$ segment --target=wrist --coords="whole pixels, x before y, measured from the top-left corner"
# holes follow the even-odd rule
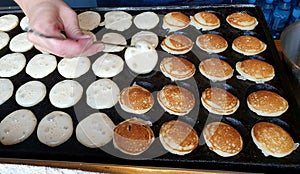
[[[32,8],[36,8],[40,6],[40,4],[46,3],[50,3],[49,2],[56,4],[54,3],[60,3],[64,1],[60,0],[13,0],[16,2],[26,15],[30,12]]]

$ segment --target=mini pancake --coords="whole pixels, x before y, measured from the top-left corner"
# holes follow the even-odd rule
[[[71,136],[73,132],[73,124],[72,119],[70,115],[64,112],[60,111],[53,111],[42,118],[38,125],[37,130],[37,136],[40,142],[46,145],[51,147],[55,147],[60,145],[67,141]]]
[[[186,89],[182,87],[174,85],[165,85],[157,94],[157,98],[158,102],[164,110],[171,114],[177,115],[179,116],[188,114],[194,107],[195,105],[195,98],[193,93]]]
[[[214,14],[210,12],[206,11],[196,13],[194,16],[189,17],[191,18],[191,25],[193,25],[197,30],[202,29],[202,31],[212,30],[216,29],[220,27],[220,21],[218,17]]]
[[[0,31],[0,50],[4,48],[9,42],[10,38],[8,34],[4,32]]]
[[[246,13],[242,12],[236,12],[231,14],[226,17],[226,21],[233,27],[242,30],[253,30],[258,24],[258,22],[256,18]]]
[[[235,51],[244,55],[250,56],[251,55],[256,55],[260,53],[261,53],[266,50],[267,46],[266,44],[255,37],[253,36],[238,36],[232,43],[232,49]]]
[[[203,131],[204,139],[209,149],[221,156],[224,157],[230,157],[238,154],[243,148],[243,140],[241,136],[237,130],[231,126],[225,123],[221,122],[213,122],[206,125]]]
[[[184,54],[190,51],[193,47],[193,42],[191,39],[184,35],[180,34],[173,34],[168,36],[162,41],[161,46],[161,48],[165,51],[171,54]]]
[[[13,95],[14,87],[14,86],[10,79],[8,79],[0,78],[0,105],[1,105],[5,102]]]
[[[182,121],[178,120],[170,120],[172,121],[165,122],[160,129],[159,136],[160,141],[164,148],[171,153],[179,155],[184,155],[190,153],[197,147],[198,147],[199,139],[197,133],[192,126]]]
[[[234,70],[232,68],[227,62],[221,59],[217,58],[210,58],[203,61],[199,64],[199,69],[200,73],[210,80],[213,81],[221,81],[225,80],[230,79],[233,75]]]
[[[83,91],[83,87],[76,81],[72,80],[64,80],[55,84],[51,89],[49,94],[49,98],[52,105],[58,108],[67,108],[73,106],[81,99]]]
[[[25,140],[32,134],[35,129],[37,122],[37,120],[34,114],[34,113],[29,110],[25,109],[21,109],[13,112],[8,115],[1,121],[0,126],[0,142],[4,145],[12,145],[17,144],[24,141]]]
[[[18,53],[26,52],[32,49],[34,45],[28,40],[27,36],[27,32],[23,32],[25,33],[20,33],[15,36],[10,40],[9,47],[12,52],[20,52]]]
[[[78,17],[79,27],[83,30],[89,30],[89,31],[94,29],[98,27],[100,23],[101,19],[101,17],[99,13],[92,11],[87,11],[83,12],[79,14],[78,13]]]
[[[45,98],[47,91],[46,87],[42,82],[38,81],[30,81],[28,82],[27,82],[21,86],[20,86],[16,92],[15,98],[17,103],[21,106],[25,107],[29,107],[34,106],[39,103]]]
[[[104,16],[105,19],[103,23],[99,24],[101,25],[104,25],[106,29],[108,29],[120,31],[124,31],[128,29],[129,29],[132,24],[132,15],[124,11],[108,11],[110,12],[106,12]]]
[[[261,60],[250,59],[248,60],[241,61],[236,63],[236,69],[238,72],[242,77],[251,81],[258,82],[264,82],[269,81],[273,79],[275,75],[275,71],[273,66]]]
[[[96,60],[92,65],[92,69],[95,75],[99,77],[106,78],[114,77],[115,76],[121,72],[122,72],[124,67],[124,63],[123,59],[119,56],[114,54],[106,53],[104,54],[98,58]]]
[[[86,91],[86,99],[87,103],[91,108],[98,109],[104,109],[113,107],[118,101],[120,92],[120,90],[117,84],[113,81],[109,79],[100,79],[94,82],[89,85]]]
[[[126,154],[133,155],[138,155],[144,152],[150,147],[154,140],[154,134],[151,128],[145,120],[133,117],[135,118],[128,119],[118,124],[114,129],[113,143],[115,148],[119,149],[122,152]]]
[[[164,15],[162,28],[165,29],[169,29],[170,32],[176,31],[188,27],[190,23],[190,18],[186,15],[180,12],[170,12],[165,15]]]
[[[25,56],[21,53],[9,53],[11,54],[7,54],[0,58],[0,77],[10,77],[14,76],[23,70],[23,69],[26,65],[26,60]]]
[[[135,16],[133,21],[136,27],[140,29],[143,29],[148,30],[152,29],[157,26],[157,25],[159,22],[159,18],[157,14],[153,12],[147,11],[145,12],[143,12]]]
[[[122,34],[110,32],[111,33],[105,33],[102,37],[101,41],[105,43],[110,43],[114,44],[127,45],[127,42],[125,38]],[[103,51],[106,52],[118,52],[122,51],[125,47],[120,46],[116,46],[112,45],[104,44],[105,47]]]
[[[209,112],[220,115],[229,115],[234,113],[238,108],[240,104],[239,99],[233,95],[229,92],[224,89],[218,88],[208,88],[204,91],[202,92],[201,101],[203,105]]]
[[[20,25],[21,28],[24,32],[25,30],[25,29],[29,27],[29,18],[26,16],[24,16],[21,20],[19,25]]]
[[[68,78],[77,78],[87,73],[90,68],[91,64],[90,59],[87,57],[75,57],[73,58],[64,58],[60,60],[57,67],[58,71],[63,77]]]
[[[132,36],[131,41],[131,45],[135,46],[138,42],[142,41],[147,42],[154,48],[156,48],[159,42],[159,39],[156,33],[149,31],[142,31],[138,32]]]
[[[93,113],[88,116],[79,122],[76,128],[76,137],[79,142],[85,146],[90,148],[94,148],[101,147],[105,145],[111,141],[113,137],[113,130],[115,126],[111,119],[104,113]]]
[[[132,71],[138,74],[146,74],[151,72],[155,67],[157,63],[158,59],[158,55],[156,50],[147,42],[143,41],[140,41],[136,43],[136,47],[131,47],[127,48],[124,55],[126,64],[130,69]]]
[[[31,58],[27,65],[25,70],[27,74],[34,78],[38,79],[43,78],[50,74],[51,73],[56,69],[57,65],[57,61],[55,56],[54,55],[46,54],[36,54],[35,56]]]
[[[267,122],[258,122],[252,127],[251,132],[251,136],[255,144],[262,152],[265,156],[271,156],[279,158],[284,157],[290,154],[295,150],[296,150],[299,145],[299,143],[294,143],[293,139],[288,132],[281,127],[273,123]]]
[[[160,65],[160,69],[163,74],[167,77],[169,77],[172,81],[179,80],[185,80],[191,77],[195,74],[196,69],[194,65],[189,61],[186,59],[178,57],[166,57],[161,61]]]
[[[209,54],[214,53],[219,53],[224,51],[228,48],[228,44],[226,40],[221,36],[216,34],[201,34],[203,35],[199,35],[196,40],[196,45],[201,49],[209,53]]]
[[[276,117],[281,115],[286,112],[289,107],[289,105],[287,101],[282,97],[276,93],[271,91],[264,90],[260,90],[250,94],[247,98],[247,104],[250,110],[256,113],[257,115],[269,117]]]
[[[140,86],[136,85],[128,87],[127,87],[122,90],[120,94],[119,104],[123,110],[130,113],[141,114],[148,112],[153,106],[154,104],[154,98],[151,92],[144,88]]]
[[[19,18],[16,15],[12,14],[8,14],[6,15],[2,15],[0,18],[0,31],[9,31],[13,29],[17,26],[19,22]]]

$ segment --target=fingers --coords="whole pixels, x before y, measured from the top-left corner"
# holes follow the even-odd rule
[[[29,33],[28,35],[28,39],[34,44],[37,49],[43,52],[46,52],[54,54],[61,57],[69,57],[69,58],[73,57],[84,56],[90,56],[96,54],[96,53],[101,51],[104,49],[104,45],[100,43],[94,44],[93,43],[91,39],[87,39],[73,40],[69,39],[63,40],[52,39],[44,38]]]

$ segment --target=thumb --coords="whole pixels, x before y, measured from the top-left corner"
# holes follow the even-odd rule
[[[64,29],[67,36],[67,37],[75,40],[86,39],[90,39],[91,37],[90,35],[86,34],[84,34],[80,28],[77,15],[75,12],[72,12],[70,16],[68,16],[67,20],[62,22],[64,22]]]

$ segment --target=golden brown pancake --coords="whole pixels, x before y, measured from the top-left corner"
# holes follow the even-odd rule
[[[170,152],[174,154],[180,155],[184,155],[189,153],[193,151],[198,145],[198,137],[197,133],[193,128],[193,127],[186,123],[182,121],[178,120],[173,120],[163,124],[160,130],[159,135],[160,140],[164,148]]]
[[[183,80],[187,79],[191,77],[195,74],[196,69],[194,65],[191,62],[184,58],[176,57],[166,57],[161,61],[160,65],[160,69],[163,74],[167,77],[171,78],[172,81],[177,80]]]
[[[267,122],[261,122],[257,123],[252,127],[251,134],[253,141],[256,145],[262,152],[265,156],[269,156],[269,155],[280,158],[288,155],[291,153],[297,148],[299,144],[294,142],[293,138],[291,137],[289,133],[279,126],[273,123]]]
[[[161,46],[163,50],[171,54],[184,54],[188,52],[192,49],[193,45],[193,41],[191,39],[184,35],[180,34],[173,34],[168,36],[162,41]]]
[[[247,60],[246,60],[239,62],[236,63],[236,69],[242,77],[251,81],[258,82],[263,82],[270,81],[275,75],[275,71],[272,65],[260,60],[251,59]]]
[[[196,45],[201,49],[211,54],[212,53],[219,53],[224,51],[227,49],[228,45],[227,41],[221,36],[216,34],[201,34],[203,35],[199,35],[196,40]]]
[[[191,25],[195,26],[198,29],[202,29],[204,31],[208,30],[212,30],[220,27],[220,21],[218,17],[214,14],[210,12],[204,11],[196,13],[194,16],[191,17]]]
[[[233,95],[229,92],[224,89],[218,88],[207,88],[206,90],[202,92],[201,101],[203,105],[209,112],[220,115],[229,115],[234,113],[238,108],[240,103],[238,98]]]
[[[194,94],[188,90],[182,87],[174,85],[165,85],[157,94],[157,98],[159,103],[162,107],[165,110],[171,114],[178,115],[183,115],[187,114],[192,110],[195,105],[195,101]]]
[[[232,49],[237,52],[248,56],[253,55],[254,55],[264,52],[267,47],[267,45],[266,44],[255,37],[253,36],[238,36],[232,43]]]
[[[126,154],[133,155],[138,155],[144,152],[150,147],[154,140],[154,134],[152,130],[145,120],[143,120],[138,118],[132,118],[124,121],[120,123],[114,128],[113,143],[115,147],[121,151]]]
[[[243,146],[243,140],[241,136],[237,130],[231,126],[225,123],[221,122],[213,122],[205,126],[203,133],[205,141],[209,149],[213,151],[219,155],[224,157],[228,157],[233,156],[237,154],[242,150]]]
[[[286,112],[289,106],[288,102],[282,97],[276,93],[271,91],[264,90],[260,90],[250,94],[247,98],[247,104],[250,110],[261,116],[274,117],[279,116]]]
[[[180,12],[170,12],[166,14],[163,19],[163,29],[170,29],[170,31],[174,31],[185,28],[190,24],[190,18],[186,15]]]
[[[221,81],[226,80],[232,77],[234,71],[229,64],[225,61],[221,59],[215,58],[211,58],[203,61],[199,64],[199,69],[200,73],[210,80],[213,81]]]
[[[246,13],[242,12],[235,12],[237,13],[233,13],[227,16],[226,21],[233,27],[242,30],[251,30],[255,28],[258,24],[258,22],[256,18]]]
[[[151,109],[154,104],[154,98],[151,92],[150,92],[146,89],[140,86],[136,85],[134,86],[128,87],[123,89],[120,93],[120,97],[119,102],[121,107],[124,111],[137,114],[141,114],[145,113]]]

